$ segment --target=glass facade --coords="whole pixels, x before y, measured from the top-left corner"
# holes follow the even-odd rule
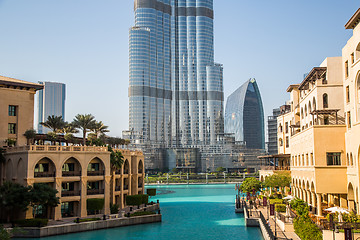
[[[130,79],[129,96],[130,100],[129,129],[135,134],[134,143],[162,143],[166,146],[188,146],[203,144],[216,143],[216,132],[221,130],[223,115],[223,72],[222,65],[214,63],[213,8],[213,0],[135,0],[135,26],[130,31]]]
[[[235,140],[245,143],[247,148],[254,149],[265,149],[264,122],[264,118],[263,107],[260,92],[255,79],[250,79],[228,97],[226,105],[225,116],[225,133],[235,133]]]
[[[37,92],[38,114],[36,125],[39,133],[43,133],[43,134],[47,133],[51,130],[44,127],[39,123],[47,121],[48,116],[57,116],[62,116],[63,120],[65,120],[65,105],[66,85],[62,83],[50,82],[38,82],[44,85],[44,89]]]

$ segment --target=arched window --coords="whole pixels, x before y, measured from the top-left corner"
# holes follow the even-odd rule
[[[323,95],[323,108],[328,108],[328,96],[325,92]]]
[[[283,146],[283,139],[281,137],[279,140],[279,145],[280,147]]]
[[[307,116],[308,115],[307,110],[307,105],[305,103],[305,116]]]
[[[316,100],[314,96],[313,101],[313,110],[316,110]]]
[[[308,107],[309,115],[312,111],[311,106],[311,102],[309,100]]]
[[[301,109],[301,117],[303,120],[304,116],[304,112],[302,107]]]
[[[360,57],[360,43],[359,43],[356,48],[355,54],[355,58],[357,61]]]
[[[360,121],[360,72],[357,77],[356,88],[357,102],[356,100],[357,105],[358,117],[358,121]]]

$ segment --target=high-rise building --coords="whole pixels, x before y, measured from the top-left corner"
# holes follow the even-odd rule
[[[62,83],[52,82],[39,82],[39,84],[43,84],[44,88],[37,92],[37,102],[38,106],[37,111],[36,128],[37,126],[38,133],[46,133],[50,131],[50,130],[44,127],[39,123],[45,122],[49,116],[61,116],[65,121],[65,91],[66,85]]]
[[[264,118],[263,107],[260,93],[255,79],[250,79],[246,82],[228,97],[226,105],[225,116],[225,133],[235,133],[235,141],[244,142],[247,148],[254,149],[265,149],[264,122]]]
[[[161,144],[165,146],[190,146],[215,143],[217,132],[221,131],[223,110],[223,70],[222,65],[214,63],[213,8],[213,0],[135,0],[135,27],[130,29],[130,43],[129,58],[130,66],[129,83],[129,97],[130,101],[129,114],[129,130],[134,133],[133,142],[140,144],[144,143]]]
[[[276,154],[278,153],[277,136],[277,130],[278,132],[277,123],[277,118],[280,114],[280,109],[278,108],[274,109],[273,110],[273,114],[270,116],[268,116],[267,126],[268,138],[268,154],[271,155]]]

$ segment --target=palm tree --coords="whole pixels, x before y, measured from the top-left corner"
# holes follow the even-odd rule
[[[105,124],[101,121],[98,122],[96,121],[93,128],[91,129],[96,135],[98,139],[101,135],[103,135],[107,132],[109,132],[108,127],[109,126],[103,125]]]
[[[113,171],[120,169],[121,169],[122,166],[124,162],[124,158],[121,152],[119,151],[112,151],[114,150],[110,147],[108,147],[108,149],[111,153],[110,155],[110,159],[111,167]]]
[[[94,116],[90,114],[84,114],[86,115],[81,114],[77,114],[79,115],[76,115],[72,123],[75,127],[83,131],[83,146],[87,145],[86,144],[86,137],[87,131],[93,129],[96,122]]]
[[[72,123],[66,123],[66,124],[62,130],[62,133],[66,134],[64,136],[65,141],[66,139],[66,145],[68,146],[69,141],[70,142],[74,142],[75,137],[74,136],[73,134],[79,132]]]
[[[47,120],[45,122],[41,122],[40,124],[45,127],[50,129],[55,133],[59,133],[63,129],[66,124],[62,117],[63,116],[57,116],[51,115],[53,116],[48,116]]]
[[[26,130],[24,134],[25,138],[26,136],[27,141],[27,145],[29,145],[33,143],[33,140],[36,136],[36,131],[33,129],[28,129],[30,130]]]

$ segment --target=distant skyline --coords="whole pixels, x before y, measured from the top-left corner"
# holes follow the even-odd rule
[[[129,28],[134,24],[133,0],[61,0],[0,0],[0,31],[2,36],[0,40],[0,75],[16,78],[36,83],[40,81],[62,82],[67,85],[66,120],[71,121],[76,114],[90,113],[110,127],[110,136],[121,136],[121,131],[128,129],[128,38]],[[224,65],[224,81],[225,99],[251,77],[256,79],[262,96],[265,116],[272,115],[272,109],[284,104],[288,97],[286,90],[288,85],[295,82],[301,82],[304,74],[320,64],[326,57],[341,56],[341,51],[352,34],[352,30],[345,30],[344,25],[360,6],[357,1],[331,1],[319,0],[315,2],[308,0],[293,2],[282,0],[270,1],[214,0],[215,56],[216,61]]]

